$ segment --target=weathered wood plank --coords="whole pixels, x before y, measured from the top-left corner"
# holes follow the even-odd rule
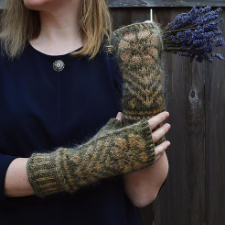
[[[207,6],[207,5],[216,7],[220,6],[221,7],[225,7],[225,1],[223,0],[214,0],[216,1],[208,0],[163,0],[107,0],[109,7],[113,7],[117,8],[124,7],[183,7],[202,6]]]
[[[225,224],[225,201],[222,199],[225,199],[225,165],[224,161],[225,157],[225,137],[224,139],[225,131],[225,66],[225,62],[216,60],[213,64],[208,64],[206,68],[207,73],[206,76],[206,140],[205,144],[206,148],[206,187],[207,185],[206,194],[206,203],[207,207],[206,214],[206,225]],[[219,51],[225,55],[225,46]],[[223,17],[225,20],[225,12],[223,12]],[[225,32],[224,25],[223,27],[223,32]]]
[[[204,99],[204,88],[205,64],[194,63],[190,63],[189,59],[164,52],[163,59],[164,76],[166,77],[165,87],[167,88],[167,95],[169,99],[168,110],[170,113],[170,117],[168,121],[171,125],[171,129],[166,138],[171,141],[171,147],[167,150],[170,168],[166,183],[161,190],[154,204],[154,225],[201,225],[205,224],[205,170],[204,139],[205,127],[204,120],[205,116]],[[153,11],[155,16],[154,20],[162,24],[166,24],[172,20],[178,13],[185,11],[184,9],[164,9],[160,8]]]
[[[111,13],[112,20],[113,24],[113,29],[115,29],[119,27],[124,25],[128,25],[132,23],[137,22],[148,20],[150,19],[150,12],[148,8],[128,8],[130,9],[122,8],[112,8],[114,9],[110,9]]]
[[[169,102],[168,109],[171,115],[168,121],[172,126],[171,132],[167,135],[167,139],[171,141],[172,145],[167,152],[170,164],[169,175],[154,204],[154,225],[172,225],[176,224],[189,225],[204,225],[224,224],[225,219],[225,202],[220,200],[225,197],[224,184],[225,186],[225,167],[223,162],[225,154],[224,140],[225,104],[225,81],[224,77],[225,63],[215,59],[214,64],[206,63],[200,64],[195,62],[191,63],[185,58],[170,54],[164,54],[163,57],[166,80],[167,94],[169,98]],[[148,16],[149,8],[135,11],[133,9],[113,9],[117,27],[121,25],[125,25],[133,22],[146,20]],[[165,25],[169,22],[179,13],[186,11],[183,9],[177,9],[159,8],[154,10],[154,20]],[[145,225],[152,224],[152,203],[149,208],[141,209],[141,214]],[[221,49],[221,53],[225,56],[225,47]],[[142,17],[142,12],[146,16]],[[223,11],[223,16],[225,19],[225,14]]]

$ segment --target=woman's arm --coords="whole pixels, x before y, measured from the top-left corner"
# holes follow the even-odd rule
[[[131,199],[135,205],[142,206],[151,202],[154,197],[157,193],[167,175],[168,169],[168,163],[166,157],[161,155],[170,144],[167,140],[153,148],[153,142],[155,143],[165,135],[171,127],[169,124],[165,124],[161,127],[155,130],[153,130],[169,116],[168,112],[163,112],[147,120],[143,120],[129,126],[122,128],[122,113],[118,113],[116,118],[110,119],[106,125],[91,139],[87,142],[79,146],[70,149],[58,147],[58,150],[48,154],[33,154],[33,158],[17,158],[10,163],[6,171],[4,189],[5,196],[10,197],[19,197],[32,195],[35,193],[30,181],[28,174],[30,175],[30,179],[41,197],[50,194],[43,184],[43,178],[50,186],[52,185],[56,188],[56,192],[65,190],[72,192],[79,188],[78,183],[78,176],[82,186],[95,182],[92,177],[92,173],[96,175],[96,180],[107,177],[124,173],[125,187],[127,194]],[[60,183],[57,170],[64,174],[63,180],[69,171],[64,171],[59,160],[64,160],[63,162],[73,167],[69,173],[74,173],[74,187],[70,188],[66,182]],[[84,159],[92,159],[95,163],[97,153],[102,154],[102,147],[104,152],[103,158],[108,157],[106,165],[104,160],[95,168],[96,162],[93,168],[90,167],[90,162]],[[135,164],[137,158],[136,154],[142,154],[141,164]],[[155,163],[154,157],[158,160],[160,157],[165,159]],[[156,166],[148,168],[147,169],[146,165],[150,166],[156,163]],[[109,145],[109,143],[116,143],[116,147]],[[107,150],[112,154],[109,158]],[[127,172],[136,170],[137,172],[128,173]],[[111,171],[108,175],[105,171]],[[114,163],[120,159],[118,164]],[[129,143],[125,143],[128,138]],[[69,181],[71,186],[71,176]],[[92,146],[98,146],[96,149]],[[110,161],[112,165],[108,165]],[[146,168],[144,171],[140,169]],[[113,168],[115,170],[112,175]],[[86,180],[84,184],[84,176]],[[97,174],[97,167],[99,170]],[[125,148],[129,145],[128,149]]]
[[[168,161],[165,153],[154,165],[150,167],[140,171],[128,173],[124,175],[124,186],[127,194],[129,198],[130,198],[134,205],[141,207],[151,203],[156,197],[158,192],[168,173]],[[6,173],[5,182],[5,197],[19,197],[33,195],[34,193],[32,188],[28,180],[26,166],[28,159],[26,158],[18,158],[13,160],[8,169]]]
[[[28,158],[18,158],[14,160],[13,160],[9,166],[6,173],[5,182],[5,196],[8,197],[20,197],[32,195],[34,194],[33,190],[28,180],[26,165],[27,165]]]
[[[154,201],[161,187],[167,176],[169,167],[167,157],[165,151],[170,145],[170,141],[164,141],[155,147],[155,152],[162,152],[157,157],[156,163],[151,166],[142,170],[137,171],[128,173],[123,175],[124,181],[124,188],[126,193],[128,197],[135,206],[139,207],[143,207],[149,204]],[[169,130],[170,130],[171,126],[170,124],[166,124],[152,132],[152,137],[155,144],[164,137]],[[168,118],[169,114],[162,113],[152,118],[149,121],[150,126],[154,128],[156,127],[160,120]],[[122,115],[120,115],[119,120],[123,120]]]
[[[143,207],[153,202],[157,196],[159,190],[167,176],[168,172],[169,166],[166,154],[165,152],[162,157],[152,166],[142,170],[134,172],[131,172],[123,175],[124,182],[124,186],[126,194],[133,204],[138,207]]]

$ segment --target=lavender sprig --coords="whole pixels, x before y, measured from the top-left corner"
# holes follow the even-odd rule
[[[163,34],[164,50],[172,52],[178,54],[182,56],[190,57],[192,62],[193,59],[195,59],[199,62],[208,61],[213,62],[213,58],[215,57],[221,60],[225,60],[225,57],[218,53],[213,52],[215,47],[220,47],[225,45],[225,41],[223,37],[219,37],[223,32],[219,29],[219,25],[224,19],[219,18],[219,14],[222,10],[220,7],[215,10],[211,10],[210,6],[202,8],[198,8],[194,7],[187,13],[182,13],[177,15],[175,19],[163,28]]]

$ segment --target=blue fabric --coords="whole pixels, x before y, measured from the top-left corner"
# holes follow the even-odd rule
[[[111,118],[116,116],[118,111],[121,111],[121,89],[123,81],[116,60],[104,49],[91,62],[85,57],[73,57],[69,54],[58,56],[45,55],[28,45],[19,59],[12,61],[1,56],[0,61],[0,165],[0,197],[0,225],[6,225],[10,224],[37,225],[137,225],[142,224],[137,209],[126,196],[123,187],[122,176],[105,179],[98,183],[81,189],[74,194],[60,193],[41,199],[36,196],[31,196],[19,198],[13,198],[3,197],[3,189],[5,173],[10,162],[16,157],[28,157],[34,152],[49,152],[61,146],[71,146],[82,143],[92,137]],[[63,60],[65,64],[64,70],[60,72],[54,71],[52,65],[57,60]]]

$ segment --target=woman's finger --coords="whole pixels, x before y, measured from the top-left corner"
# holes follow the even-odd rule
[[[150,126],[152,130],[159,124],[161,123],[169,117],[169,113],[165,111],[163,112],[162,112],[153,117],[148,120]]]
[[[120,112],[118,112],[116,118],[118,120],[122,121],[122,113]]]
[[[164,155],[165,151],[163,151],[163,152],[156,156],[156,160],[154,161],[157,161]]]
[[[153,132],[152,133],[153,142],[156,142],[160,139],[170,130],[171,126],[169,123],[167,123],[165,124]]]
[[[166,140],[165,142],[164,140],[164,142],[160,144],[155,147],[156,160],[157,160],[165,153],[166,149],[170,146],[170,142]]]

